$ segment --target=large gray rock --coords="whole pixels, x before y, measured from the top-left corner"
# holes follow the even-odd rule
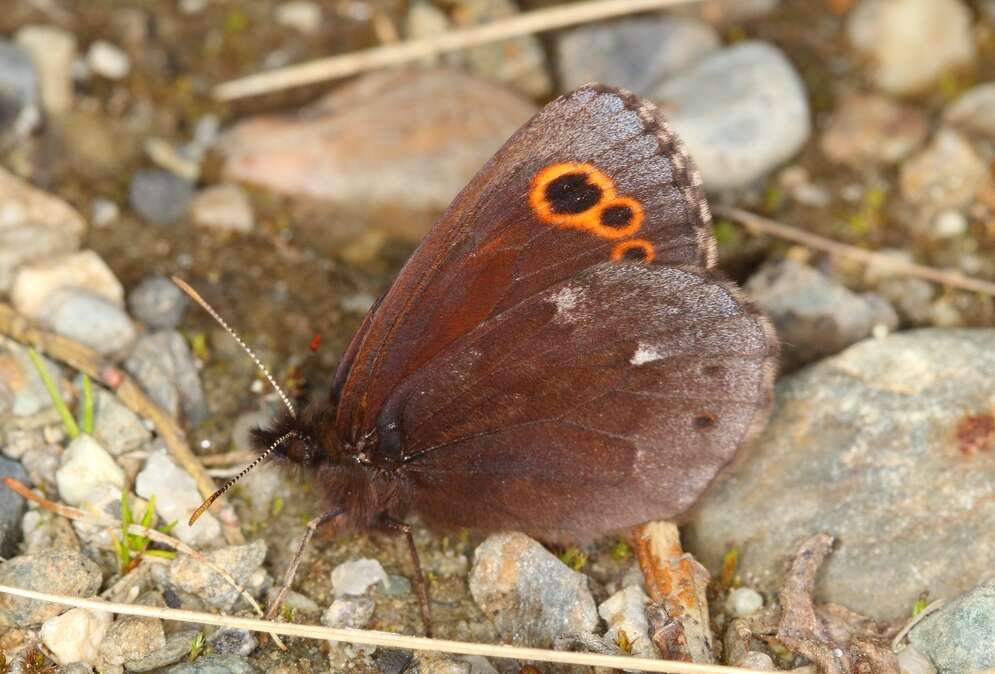
[[[801,78],[787,57],[776,47],[765,42],[749,41],[712,53],[686,72],[670,79],[650,94],[659,101],[674,130],[683,140],[701,172],[705,187],[711,191],[748,186],[794,155],[809,138],[811,127],[807,95]]]
[[[0,584],[38,591],[87,598],[96,593],[100,586],[102,579],[99,567],[87,557],[77,552],[66,551],[50,552],[15,557],[0,565]],[[66,611],[69,607],[3,594],[0,598],[0,625],[24,627],[41,623]]]
[[[917,650],[926,655],[933,663],[941,674],[967,674],[995,668],[995,575],[977,587],[946,605],[936,613],[927,617],[909,633],[909,640]]]
[[[927,589],[933,598],[951,597],[976,585],[995,566],[995,501],[991,497],[995,474],[995,412],[992,383],[995,379],[995,330],[930,330],[902,333],[857,344],[841,354],[780,381],[769,424],[734,468],[721,478],[692,515],[686,538],[688,549],[711,570],[718,570],[729,543],[740,546],[740,571],[752,586],[771,593],[779,586],[783,560],[801,539],[824,530],[838,538],[838,545],[820,573],[816,596],[882,620],[908,615],[920,593]]]
[[[490,536],[475,550],[475,562],[469,580],[470,591],[478,606],[494,623],[503,637],[515,644],[539,647],[550,647],[557,636],[567,633],[591,634],[599,622],[593,598],[587,586],[587,577],[569,568],[537,542],[521,533],[503,533]]]

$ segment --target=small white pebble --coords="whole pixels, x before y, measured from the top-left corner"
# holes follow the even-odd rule
[[[120,209],[116,203],[108,199],[98,197],[94,199],[91,205],[91,219],[92,223],[95,227],[102,228],[106,227],[117,221],[120,215]]]
[[[87,54],[87,64],[92,72],[111,80],[121,80],[129,74],[131,67],[130,58],[126,52],[112,43],[102,40],[98,40],[91,45]]]
[[[322,15],[320,6],[306,0],[294,0],[281,4],[275,11],[275,19],[279,24],[296,30],[304,34],[314,34],[320,30],[322,23]]]
[[[968,228],[968,221],[964,214],[955,209],[948,209],[939,213],[936,217],[934,221],[935,234],[939,237],[944,238],[952,238],[961,236],[967,232]]]
[[[744,587],[734,589],[730,592],[727,598],[726,603],[727,608],[735,615],[739,617],[744,617],[752,614],[762,608],[764,603],[763,598],[759,593],[751,588]]]
[[[350,595],[357,596],[364,594],[368,588],[379,582],[386,584],[389,578],[378,560],[362,558],[340,564],[332,571],[331,578],[333,591],[336,596]]]

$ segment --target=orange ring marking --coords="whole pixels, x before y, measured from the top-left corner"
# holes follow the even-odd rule
[[[565,162],[550,165],[544,168],[533,178],[529,198],[530,205],[539,219],[547,223],[562,227],[590,229],[592,220],[600,216],[599,206],[607,201],[615,199],[617,194],[614,184],[608,176],[590,164],[573,162]],[[601,189],[601,198],[589,208],[579,213],[558,213],[554,211],[546,196],[546,187],[558,178],[570,174],[583,174],[590,183]]]
[[[602,201],[592,220],[586,224],[585,228],[595,235],[610,240],[624,238],[636,233],[641,228],[644,218],[644,212],[638,201],[629,197],[617,197],[609,201]],[[623,227],[614,227],[602,223],[602,215],[606,210],[616,206],[621,206],[629,209],[631,213],[629,224]]]
[[[627,252],[634,249],[639,248],[643,250],[643,258],[642,262],[647,264],[651,262],[655,256],[654,247],[650,241],[643,239],[629,239],[618,244],[612,249],[611,256],[612,261],[620,261],[624,259]]]

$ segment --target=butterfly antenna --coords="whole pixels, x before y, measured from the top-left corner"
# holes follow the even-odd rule
[[[192,526],[201,515],[208,510],[215,501],[232,487],[243,477],[253,469],[278,447],[289,438],[297,436],[297,432],[291,431],[277,439],[272,445],[209,497],[194,511],[189,520],[188,525]]]
[[[293,417],[297,417],[295,408],[286,394],[276,382],[272,375],[255,354],[217,312],[201,295],[182,279],[176,276],[171,276],[172,281],[192,299],[196,302],[220,325],[225,329],[228,333],[249,356],[277,393]]]

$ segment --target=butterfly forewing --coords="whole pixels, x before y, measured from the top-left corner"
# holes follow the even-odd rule
[[[480,324],[584,270],[606,263],[689,266],[705,270],[714,265],[714,244],[708,229],[709,217],[697,175],[680,144],[649,105],[624,92],[591,85],[554,101],[513,136],[461,193],[412,256],[355,343],[337,379],[339,435],[348,446],[371,433],[397,385],[424,368],[435,371],[434,358],[448,350],[460,348],[458,342]],[[459,374],[439,371],[434,375],[441,379]]]

